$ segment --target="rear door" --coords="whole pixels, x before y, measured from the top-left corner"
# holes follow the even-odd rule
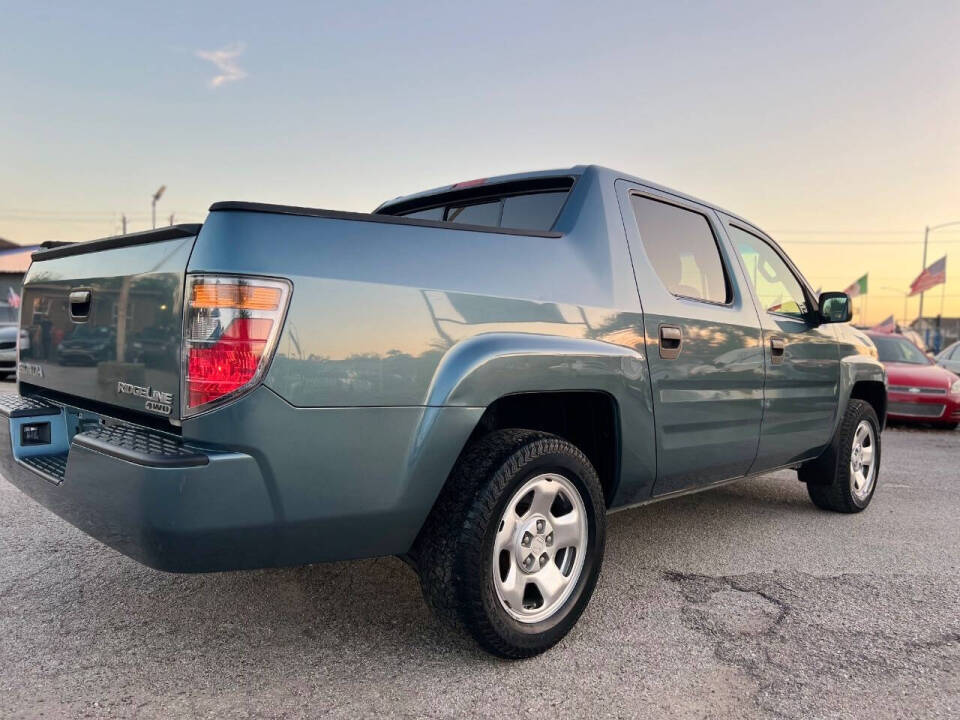
[[[828,325],[821,326],[812,319],[813,300],[798,271],[774,243],[753,227],[725,216],[725,226],[757,302],[764,339],[763,346],[766,377],[764,392],[765,406],[758,453],[754,471],[760,471],[793,463],[816,455],[831,440],[838,401],[840,365],[837,342]]]
[[[754,462],[759,439],[762,412],[763,364],[760,327],[756,309],[747,291],[741,268],[720,239],[722,235],[718,216],[708,207],[621,179],[616,185],[645,319],[647,352],[653,390],[657,453],[656,496],[743,475]]]

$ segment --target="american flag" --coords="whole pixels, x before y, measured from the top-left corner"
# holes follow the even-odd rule
[[[946,279],[946,255],[923,270],[919,276],[912,283],[910,289],[911,296],[925,291],[940,284],[944,284]]]
[[[19,308],[21,304],[21,299],[19,295],[13,288],[8,286],[8,290],[7,301],[8,305],[13,308]]]
[[[871,331],[883,333],[892,333],[896,331],[896,322],[894,316],[890,314],[890,316],[878,324],[870,328]]]

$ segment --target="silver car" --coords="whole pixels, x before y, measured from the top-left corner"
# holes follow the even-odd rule
[[[18,325],[12,324],[10,325],[0,325],[0,379],[1,381],[16,373],[17,351],[17,339],[20,332]],[[25,333],[22,334],[24,338],[23,342],[27,342]]]
[[[960,375],[960,340],[948,346],[937,355],[935,359],[936,364]]]

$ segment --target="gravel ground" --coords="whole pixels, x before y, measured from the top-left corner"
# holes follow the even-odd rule
[[[867,513],[847,517],[815,510],[794,473],[786,472],[611,516],[606,563],[594,599],[577,627],[558,647],[541,657],[513,664],[490,658],[436,624],[423,604],[413,572],[395,558],[289,569],[199,576],[169,575],[145,568],[95,542],[38,506],[3,481],[0,490],[0,717],[338,717],[399,716],[743,718],[943,718],[960,716],[960,432],[894,429],[885,432],[884,464],[877,496]]]

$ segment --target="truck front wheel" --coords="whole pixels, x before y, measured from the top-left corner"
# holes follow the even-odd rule
[[[522,658],[539,654],[560,641],[579,619],[591,596],[600,571],[605,541],[605,505],[597,473],[580,449],[558,437],[540,432],[518,429],[495,431],[475,442],[464,451],[418,538],[413,551],[426,601],[440,617],[470,633],[486,650],[506,658]]]
[[[860,512],[868,506],[876,489],[881,457],[880,425],[873,407],[863,400],[851,399],[831,444],[820,457],[803,465],[799,471],[799,479],[806,482],[810,499],[818,508],[845,513]]]

